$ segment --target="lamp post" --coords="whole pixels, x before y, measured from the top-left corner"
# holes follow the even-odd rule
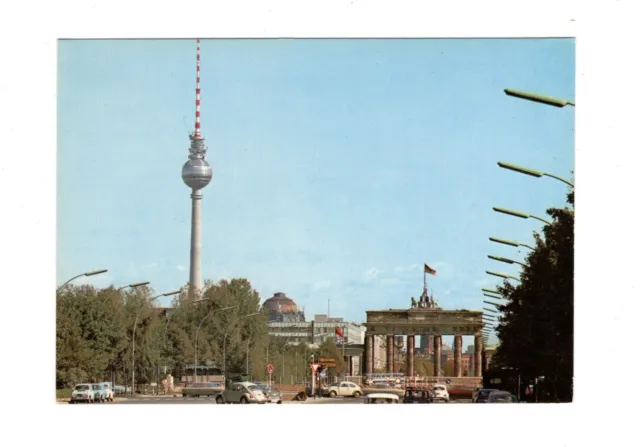
[[[150,281],[145,281],[147,282],[143,282],[135,283],[123,286],[116,289],[116,293],[126,288],[133,288],[133,289],[150,284]],[[105,297],[102,303],[103,304],[107,301],[109,296]]]
[[[524,267],[526,267],[526,265],[525,264],[518,261],[512,260],[508,258],[500,257],[501,256],[488,255],[488,258],[498,261],[510,264],[518,264]]]
[[[493,305],[498,309],[502,306],[501,304],[492,302],[490,301],[484,301],[483,299],[483,303],[484,303],[488,304]]]
[[[521,282],[520,279],[517,278],[513,276],[503,273],[490,271],[486,271],[487,274],[489,274],[507,279],[512,279]]]
[[[168,311],[167,312],[167,316],[164,329],[163,343],[165,351],[166,352],[167,335],[168,325],[170,321],[172,313]],[[189,304],[195,304],[200,302],[209,300],[209,298],[205,298],[200,300],[190,302]],[[166,374],[166,363],[164,366],[164,374]],[[169,309],[173,309],[175,308],[171,308]]]
[[[249,349],[250,341],[252,337],[253,333],[253,326],[250,326],[249,335],[247,338],[246,360],[246,375],[249,375]],[[251,316],[259,314],[259,312],[257,312],[246,316]]]
[[[513,216],[523,218],[523,219],[532,218],[539,220],[544,223],[549,225],[552,223],[550,222],[537,216],[524,213],[516,211],[498,207],[493,207],[494,211]]]
[[[563,182],[571,187],[575,186],[573,183],[561,177],[548,173],[541,171],[528,168],[505,162],[498,162],[497,164],[502,168],[511,170],[516,172],[535,177],[539,178],[544,176],[556,179]]]
[[[135,394],[135,340],[137,324],[139,317],[141,313],[144,308],[144,305],[140,307],[140,308],[136,315],[133,328],[132,343],[132,380],[131,384],[132,390],[132,394]],[[148,304],[160,297],[174,295],[180,293],[180,290],[166,293],[158,295],[148,300]]]
[[[75,279],[76,279],[82,276],[92,276],[104,273],[108,271],[107,269],[102,269],[100,270],[96,270],[83,273],[73,277],[64,283],[59,287],[58,286],[57,291],[61,290],[62,288]]]
[[[508,89],[504,89],[504,93],[509,96],[515,97],[535,102],[553,106],[561,108],[567,106],[571,106],[575,107],[575,102],[563,99],[556,98],[548,96],[530,92],[526,92],[507,88]]]
[[[193,382],[195,383],[197,380],[197,343],[199,331],[206,318],[214,312],[214,310],[222,311],[231,309],[236,307],[234,306],[230,306],[225,308],[215,309],[211,309],[202,319],[196,331],[195,337],[194,350],[194,376]],[[203,301],[205,300],[199,300],[196,302]]]
[[[228,335],[230,331],[234,326],[230,325],[227,329],[224,334],[223,343],[223,374],[226,378],[226,342]],[[256,312],[254,313],[249,314],[241,316],[236,320],[247,317],[256,315],[260,312]],[[235,324],[237,321],[233,323]]]
[[[522,246],[530,249],[531,250],[535,250],[534,248],[526,244],[508,240],[498,238],[490,237],[489,239],[490,241],[499,243],[516,247]]]
[[[482,288],[482,291],[489,293],[491,293],[497,295],[501,295],[499,291],[491,289]]]

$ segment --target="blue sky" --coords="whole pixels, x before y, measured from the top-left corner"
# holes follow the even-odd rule
[[[264,299],[281,290],[305,308],[308,317],[325,312],[330,298],[332,315],[364,322],[366,310],[407,307],[421,292],[423,262],[438,270],[428,281],[443,308],[482,309],[482,288],[499,283],[485,269],[517,274],[519,268],[487,259],[488,253],[522,260],[526,252],[489,242],[489,235],[531,243],[533,231],[541,229],[541,222],[500,215],[490,208],[497,205],[544,217],[547,207],[565,205],[566,185],[549,178],[538,179],[498,168],[500,159],[570,178],[574,165],[574,109],[555,108],[505,96],[504,87],[532,91],[573,100],[575,87],[575,45],[571,39],[460,39],[202,40],[202,127],[215,177],[203,191],[203,278],[247,277]],[[57,284],[83,271],[108,267],[109,274],[76,280],[102,286],[148,280],[158,293],[176,289],[188,282],[190,223],[190,191],[179,176],[188,154],[188,132],[194,128],[195,40],[81,40],[59,42],[58,95]]]

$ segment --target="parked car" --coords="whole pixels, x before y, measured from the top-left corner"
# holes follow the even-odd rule
[[[487,398],[481,400],[479,399],[475,402],[480,403],[517,403],[518,401],[517,397],[506,391],[495,390],[491,390],[491,392],[487,394]]]
[[[125,393],[125,388],[123,385],[119,385],[116,384],[113,386],[113,390],[115,395],[120,395]]]
[[[103,382],[102,384],[105,390],[106,396],[106,400],[110,402],[113,402],[114,395],[114,391],[110,382]]]
[[[449,402],[449,395],[446,384],[437,384],[439,383],[433,385],[433,400],[441,400],[445,402]]]
[[[361,389],[358,385],[353,382],[345,381],[337,382],[332,384],[327,387],[327,392],[330,397],[342,396],[357,397],[361,396],[363,394]]]
[[[400,399],[396,394],[388,393],[372,393],[366,395],[364,399],[364,404],[396,404],[400,403]]]
[[[92,387],[92,384],[86,383],[77,384],[72,391],[70,402],[71,404],[80,402],[84,402],[93,403],[95,393]]]
[[[184,398],[189,397],[197,397],[204,396],[216,399],[216,403],[224,403],[224,398],[223,394],[225,389],[223,381],[219,381],[215,382],[191,382],[186,384],[182,389],[182,395]]]
[[[266,397],[268,403],[282,404],[282,393],[277,390],[273,387],[269,385],[263,384],[259,384],[258,386]]]
[[[491,393],[500,391],[496,389],[483,388],[478,391],[473,402],[476,403],[486,403]]]
[[[93,383],[91,384],[93,391],[94,389],[94,401],[97,402],[105,402],[107,399],[107,393],[102,383]]]
[[[247,404],[252,403],[265,404],[268,400],[258,385],[252,382],[237,382],[232,384],[224,391],[223,396],[224,402],[229,403],[236,403]]]
[[[422,389],[406,388],[402,403],[432,403],[434,396],[430,390],[426,389]]]

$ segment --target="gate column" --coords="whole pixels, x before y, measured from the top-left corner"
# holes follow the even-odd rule
[[[414,377],[414,357],[415,339],[415,335],[407,335],[407,351],[408,365],[407,372],[408,377]]]
[[[394,335],[387,335],[387,372],[389,373],[393,373],[394,371]]]
[[[482,361],[482,334],[476,334],[474,341],[474,375],[478,377],[482,377],[482,367],[481,369]]]
[[[462,353],[462,335],[455,335],[454,338],[454,377],[462,377],[462,367],[461,369],[462,359],[461,357]]]
[[[374,371],[374,335],[365,335],[365,346],[364,353],[365,361],[363,366],[362,364],[362,368],[364,372],[364,375],[368,374],[372,374]]]
[[[435,335],[433,339],[434,345],[434,374],[436,377],[440,377],[441,361],[441,346],[442,340],[441,335]]]

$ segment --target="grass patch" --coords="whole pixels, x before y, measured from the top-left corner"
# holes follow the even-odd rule
[[[56,389],[56,399],[66,398],[70,398],[71,397],[72,389]]]

